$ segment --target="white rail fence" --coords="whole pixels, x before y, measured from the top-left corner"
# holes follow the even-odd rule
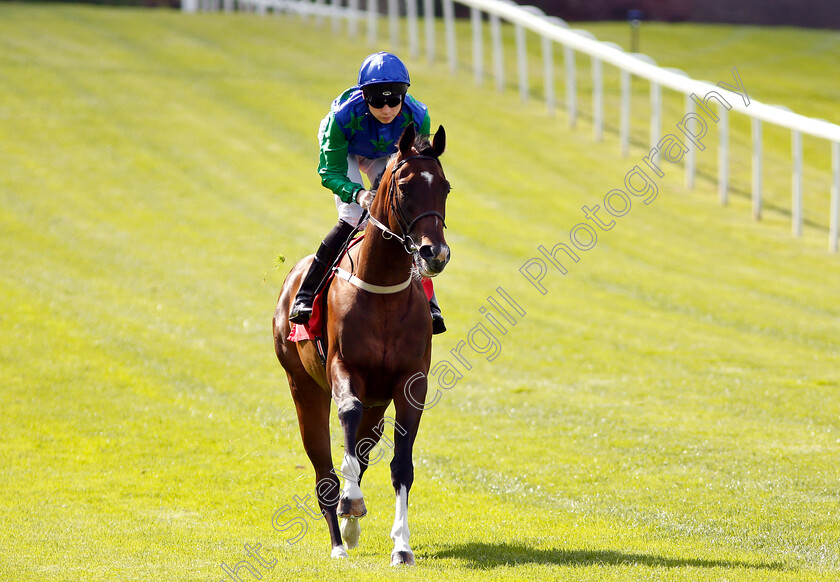
[[[556,110],[554,46],[562,45],[565,76],[565,108],[569,125],[575,127],[578,116],[578,81],[575,63],[575,52],[588,55],[591,60],[592,86],[592,120],[595,140],[601,141],[604,129],[604,97],[603,62],[620,70],[619,140],[622,154],[628,156],[630,142],[631,78],[635,76],[649,82],[650,116],[650,145],[657,146],[662,136],[662,87],[684,94],[686,113],[693,113],[711,91],[720,92],[719,86],[709,82],[691,79],[682,71],[660,67],[647,55],[629,53],[612,43],[598,41],[587,31],[570,29],[566,21],[546,15],[536,7],[518,5],[511,0],[442,0],[446,57],[450,70],[456,73],[458,65],[454,3],[469,7],[472,32],[472,65],[475,82],[480,84],[485,76],[484,54],[485,16],[490,29],[492,72],[496,87],[500,90],[505,86],[505,75],[501,22],[507,22],[514,26],[518,88],[523,102],[530,94],[526,30],[540,37],[543,66],[543,96],[549,115]],[[379,11],[380,2],[386,2],[385,16],[391,46],[395,48],[405,41],[411,58],[420,59],[419,1],[423,6],[425,56],[431,63],[436,60],[435,0],[365,0],[365,9],[361,9],[359,0],[183,0],[183,11],[234,10],[287,13],[314,17],[317,23],[329,20],[334,31],[338,31],[344,22],[351,37],[359,36],[359,22],[364,22],[369,44],[377,44],[381,15]],[[802,236],[803,216],[803,134],[828,141],[831,153],[831,174],[828,247],[830,252],[837,253],[840,230],[840,125],[800,115],[783,107],[739,99],[728,99],[731,109],[750,118],[752,131],[752,209],[755,220],[761,219],[763,198],[762,169],[762,125],[766,123],[791,130],[792,160],[791,227],[794,237]],[[730,131],[729,110],[718,103],[718,187],[721,204],[727,204],[729,189]],[[685,184],[693,188],[696,171],[695,147],[685,154]],[[407,29],[406,40],[399,39],[402,28]],[[401,26],[401,14],[405,15],[406,27]]]

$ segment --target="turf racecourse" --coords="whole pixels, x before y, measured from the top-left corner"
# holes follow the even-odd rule
[[[246,561],[266,580],[379,579],[436,580],[836,580],[840,574],[838,535],[840,432],[840,258],[826,253],[828,146],[806,139],[806,225],[801,241],[789,236],[789,136],[765,127],[767,205],[762,223],[749,218],[749,142],[733,133],[732,190],[729,208],[717,203],[715,131],[698,157],[697,189],[684,188],[681,166],[669,166],[650,205],[639,201],[563,274],[548,272],[543,296],[518,271],[538,250],[568,240],[570,229],[645,156],[646,96],[634,100],[634,145],[628,158],[619,157],[613,108],[603,143],[593,142],[585,94],[577,130],[568,130],[564,111],[549,119],[538,101],[523,107],[516,91],[476,93],[466,59],[454,78],[443,65],[409,61],[414,91],[448,132],[444,167],[453,186],[447,217],[453,260],[436,285],[450,330],[435,339],[435,362],[441,362],[486,316],[480,312],[501,286],[525,311],[484,355],[465,347],[460,380],[425,414],[418,438],[410,517],[417,568],[394,571],[388,565],[393,504],[387,460],[372,466],[363,483],[370,513],[363,523],[361,546],[344,562],[329,561],[326,528],[304,510],[314,494],[313,473],[301,447],[292,403],[269,337],[272,306],[289,263],[273,271],[278,252],[293,260],[312,251],[334,220],[333,202],[317,182],[315,131],[329,101],[349,84],[370,46],[305,22],[286,18],[0,3],[0,375],[0,483],[0,578],[7,581],[230,580],[221,567]],[[644,23],[641,50],[698,78],[729,82],[736,66],[751,97],[837,122],[840,96],[840,33],[821,31]],[[586,25],[600,38],[626,44],[626,24]],[[666,94],[665,133],[681,119],[680,99]],[[607,106],[617,99],[617,75],[607,67]],[[539,43],[529,40],[536,77]],[[579,59],[582,86],[589,82],[585,59]]]

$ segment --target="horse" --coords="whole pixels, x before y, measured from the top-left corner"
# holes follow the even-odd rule
[[[336,275],[326,293],[324,328],[327,343],[324,365],[313,341],[293,342],[287,339],[291,331],[288,314],[298,288],[313,258],[313,254],[299,261],[286,277],[274,312],[273,329],[276,355],[285,370],[296,410],[304,449],[314,468],[318,503],[328,525],[333,558],[348,558],[342,537],[350,550],[357,546],[360,533],[359,521],[367,512],[359,483],[369,464],[369,454],[379,441],[386,423],[393,424],[393,451],[391,478],[396,498],[394,524],[390,534],[394,543],[391,565],[414,565],[414,554],[409,545],[408,497],[414,478],[412,452],[425,401],[431,356],[432,320],[421,278],[438,276],[451,258],[444,236],[446,199],[450,189],[439,159],[445,148],[445,131],[441,125],[431,140],[418,138],[413,125],[408,125],[398,142],[398,150],[389,160],[372,203],[363,239],[337,263]],[[335,402],[344,438],[344,453],[340,471],[345,483],[339,495],[339,480],[332,463],[329,426],[331,400]],[[394,419],[385,418],[385,411],[393,401]]]

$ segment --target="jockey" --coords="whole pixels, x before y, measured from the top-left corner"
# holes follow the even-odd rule
[[[426,106],[407,93],[410,82],[408,70],[398,57],[385,51],[367,56],[360,69],[357,85],[348,89],[333,101],[329,114],[322,120],[319,130],[320,153],[318,170],[322,185],[334,193],[339,221],[323,240],[295,298],[288,321],[299,324],[306,323],[309,319],[316,290],[340,250],[359,223],[363,209],[369,209],[390,156],[397,151],[397,143],[405,127],[412,123],[419,134],[426,135],[430,134],[430,117]],[[434,294],[430,302],[434,334],[442,333],[446,328]],[[362,179],[363,172],[367,177],[372,189],[366,191]]]

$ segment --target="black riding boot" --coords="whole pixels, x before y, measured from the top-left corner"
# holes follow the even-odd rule
[[[356,229],[351,225],[341,220],[337,224],[323,240],[299,289],[289,315],[289,321],[298,324],[306,324],[311,316],[314,297],[330,266],[347,240]]]
[[[442,314],[435,295],[435,293],[429,301],[430,308],[433,326],[433,334],[439,334],[445,332],[446,328]]]

